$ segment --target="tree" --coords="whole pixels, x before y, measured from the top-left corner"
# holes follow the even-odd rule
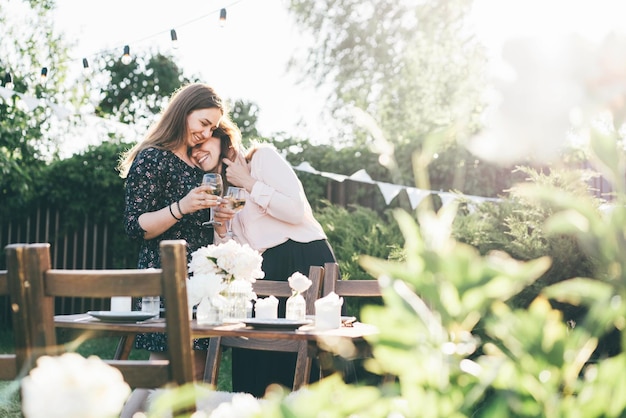
[[[72,118],[62,119],[57,116],[55,105],[68,103],[70,97],[75,104],[85,101],[74,85],[66,85],[69,59],[68,44],[63,37],[57,33],[48,15],[54,5],[53,1],[27,1],[10,0],[0,3],[0,19],[3,29],[3,35],[0,39],[0,73],[5,81],[0,99],[0,182],[0,200],[4,203],[0,209],[0,216],[19,213],[35,192],[34,185],[45,163],[54,159],[58,154],[61,135],[72,122]],[[47,79],[43,82],[38,79],[44,66],[47,70]],[[14,87],[9,90],[5,78],[10,74]]]
[[[416,151],[423,151],[425,143],[432,139],[434,132],[448,131],[437,136],[437,148],[427,150],[433,153],[433,163],[429,166],[430,182],[434,191],[455,189],[470,194],[494,196],[509,186],[510,169],[485,164],[457,144],[478,129],[477,119],[481,110],[482,78],[485,60],[481,45],[466,31],[465,20],[472,4],[471,0],[402,1],[348,0],[312,2],[304,0],[291,0],[290,9],[299,24],[316,35],[305,62],[292,61],[292,66],[303,66],[306,75],[320,84],[329,84],[333,92],[330,98],[336,118],[341,121],[356,145],[370,145],[371,150],[383,156],[380,162],[390,170],[394,182],[410,185],[415,183],[412,159]],[[372,115],[373,120],[363,122],[364,118],[344,110],[357,107]],[[366,126],[365,131],[355,125],[355,121]],[[373,136],[372,124],[381,134]]]

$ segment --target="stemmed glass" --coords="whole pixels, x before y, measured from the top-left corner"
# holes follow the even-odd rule
[[[242,210],[246,202],[246,192],[244,188],[236,187],[228,187],[227,193],[224,198],[225,205],[236,213]],[[227,223],[227,235],[232,236],[231,222],[230,219]]]
[[[223,183],[221,175],[217,173],[207,173],[203,175],[202,185],[206,185],[210,186],[210,191],[206,192],[213,195],[221,196],[223,191]],[[203,226],[212,225],[221,225],[221,223],[214,220],[214,213],[213,208],[209,208],[210,210],[210,214],[209,221],[201,223]]]

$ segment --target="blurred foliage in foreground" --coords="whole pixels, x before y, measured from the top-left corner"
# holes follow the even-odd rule
[[[380,334],[371,339],[374,354],[367,364],[368,369],[376,373],[396,376],[395,382],[376,386],[347,385],[336,375],[322,380],[305,390],[289,395],[278,390],[269,391],[255,416],[312,417],[327,416],[396,417],[621,417],[626,415],[626,389],[622,375],[626,362],[622,348],[625,341],[624,320],[626,316],[626,245],[624,230],[626,223],[626,159],[621,143],[608,134],[595,134],[592,145],[596,166],[606,178],[612,179],[616,195],[612,210],[600,211],[594,199],[581,199],[576,190],[542,181],[519,186],[515,193],[518,198],[551,208],[547,222],[541,226],[547,238],[568,236],[587,255],[592,276],[566,278],[544,288],[523,308],[509,301],[550,269],[551,259],[547,256],[521,261],[499,250],[481,252],[475,247],[453,239],[452,232],[457,209],[454,205],[444,207],[437,212],[426,209],[419,211],[417,221],[405,212],[397,211],[395,215],[406,241],[403,261],[394,261],[368,256],[361,258],[363,267],[378,279],[384,290],[384,306],[367,306],[362,313],[363,320],[380,326]],[[614,329],[620,330],[620,349],[611,356],[592,358],[599,340]],[[586,313],[574,325],[550,304],[557,302],[583,308]]]

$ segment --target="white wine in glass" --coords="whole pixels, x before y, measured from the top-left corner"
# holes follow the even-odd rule
[[[203,175],[202,185],[207,185],[211,188],[207,193],[218,196],[221,196],[223,192],[223,183],[221,175],[217,173],[207,173]],[[213,208],[209,208],[210,210],[210,216],[209,221],[202,223],[203,226],[216,224],[217,225],[221,225],[221,223],[214,221],[214,215]]]
[[[229,187],[226,194],[224,198],[225,205],[236,213],[242,210],[246,202],[246,193],[245,189],[237,187]],[[231,221],[227,222],[227,234],[232,237]]]

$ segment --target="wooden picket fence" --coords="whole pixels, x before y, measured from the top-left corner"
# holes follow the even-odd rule
[[[0,259],[0,269],[6,269],[6,257],[4,253],[5,246],[11,243],[51,243],[51,262],[53,268],[74,269],[92,269],[111,268],[111,262],[109,252],[109,226],[105,224],[96,224],[90,221],[86,215],[80,226],[70,231],[62,231],[63,221],[61,211],[47,208],[38,208],[22,221],[4,222],[0,220],[0,246],[3,250]],[[56,301],[55,311],[59,314],[84,312],[88,310],[101,310],[109,308],[109,301],[101,299],[63,298]],[[11,327],[9,298],[0,298],[0,326],[6,328]],[[135,263],[137,255],[133,254],[129,256],[129,262]]]

